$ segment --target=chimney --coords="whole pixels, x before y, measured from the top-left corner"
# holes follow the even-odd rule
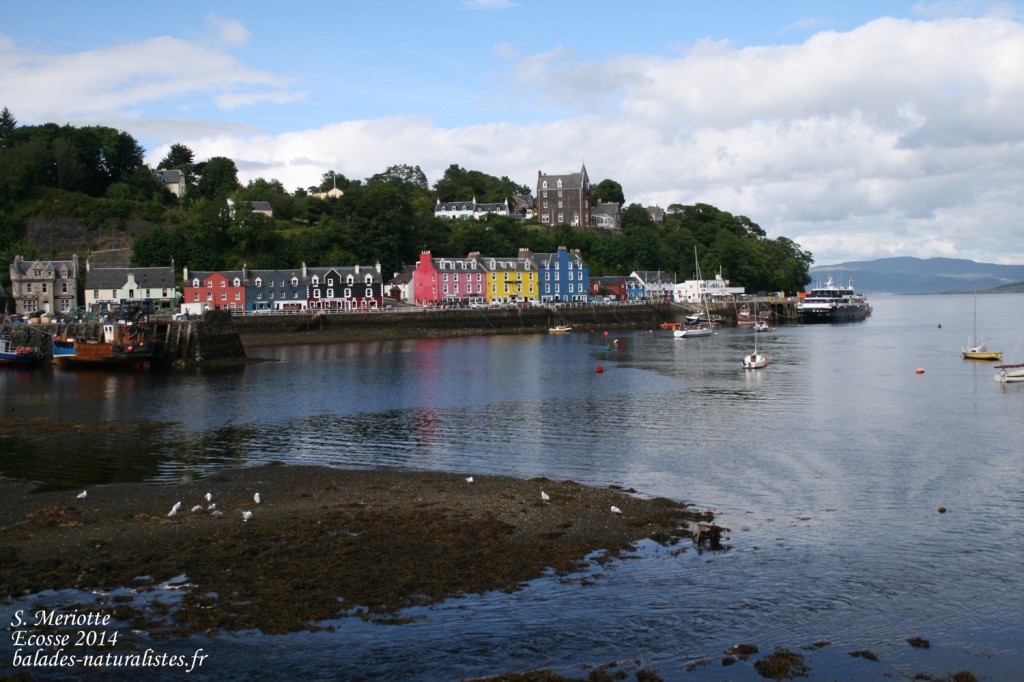
[[[186,286],[189,278],[188,267],[184,265],[183,270],[183,282],[184,282]]]
[[[247,282],[248,278],[247,268],[247,264],[243,262],[242,275],[242,280],[243,284]]]
[[[360,270],[360,267],[358,263],[354,266],[354,274],[359,274]]]
[[[307,280],[307,267],[305,262],[302,262],[302,277],[304,281]]]

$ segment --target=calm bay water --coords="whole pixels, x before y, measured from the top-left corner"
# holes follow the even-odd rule
[[[24,433],[0,440],[0,469],[6,475],[69,489],[127,480],[158,483],[201,477],[226,466],[278,461],[571,479],[594,485],[615,484],[694,503],[717,513],[717,522],[732,529],[730,551],[677,553],[642,542],[634,558],[602,567],[592,587],[542,578],[518,593],[477,596],[414,612],[425,617],[402,627],[339,620],[336,632],[279,636],[240,634],[175,643],[185,652],[202,645],[210,655],[209,679],[249,679],[286,674],[317,679],[454,679],[549,667],[566,674],[583,674],[580,665],[638,660],[668,680],[761,679],[748,664],[721,667],[722,650],[741,642],[755,643],[761,651],[831,642],[822,650],[805,650],[814,679],[876,679],[885,675],[948,674],[965,669],[990,680],[1024,677],[1024,480],[1024,385],[997,384],[991,364],[960,360],[959,351],[972,330],[971,296],[874,297],[875,315],[854,325],[781,326],[757,342],[771,364],[761,372],[743,371],[739,361],[754,348],[750,331],[726,329],[711,339],[677,339],[666,331],[484,337],[265,348],[251,354],[269,360],[229,372],[116,374],[0,371],[3,414],[24,424]],[[978,297],[979,329],[1009,362],[1024,362],[1024,294]],[[917,635],[931,641],[931,650],[913,650],[904,640]],[[848,655],[859,648],[872,650],[879,662]],[[707,657],[712,663],[686,672],[686,664]]]

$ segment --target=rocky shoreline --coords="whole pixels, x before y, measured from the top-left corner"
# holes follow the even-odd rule
[[[9,600],[51,589],[106,590],[129,586],[142,593],[178,576],[187,575],[188,588],[177,610],[128,603],[109,605],[117,616],[157,635],[186,636],[192,633],[257,628],[269,634],[318,628],[318,622],[346,616],[388,620],[398,618],[405,607],[434,603],[458,595],[513,589],[547,573],[568,574],[584,567],[588,557],[609,560],[646,538],[671,546],[682,542],[720,549],[723,530],[712,523],[712,513],[692,510],[686,504],[662,498],[644,498],[622,489],[587,487],[574,482],[447,473],[340,469],[273,464],[224,472],[205,480],[173,485],[117,484],[84,491],[33,492],[30,485],[0,480],[0,553],[8,559],[0,565],[1,598]]]

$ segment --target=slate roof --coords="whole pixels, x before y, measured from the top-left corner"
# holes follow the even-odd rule
[[[85,289],[119,289],[127,283],[129,274],[133,275],[136,283],[140,288],[163,288],[172,289],[176,286],[173,270],[169,267],[150,267],[148,268],[92,268],[87,272]]]

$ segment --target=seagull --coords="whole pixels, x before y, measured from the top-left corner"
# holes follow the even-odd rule
[[[216,503],[211,503],[207,508],[208,511],[211,511],[216,510],[217,506]]]
[[[173,506],[168,514],[169,518],[175,516],[180,508],[182,503],[178,500]]]
[[[203,506],[198,504],[192,507],[191,510],[192,513],[203,511]]]
[[[618,507],[613,505],[610,510],[612,513],[616,514],[620,514],[623,512]]]
[[[244,522],[247,522],[253,518],[253,513],[247,510],[242,512],[242,518]]]
[[[468,477],[464,479],[468,483],[473,483],[474,481],[473,477],[471,476]]]
[[[211,502],[213,497],[211,492],[207,492],[205,496],[205,500],[208,502]]]
[[[220,518],[223,516],[223,512],[219,510],[216,510],[212,511],[211,515],[216,518]]]
[[[85,499],[87,496],[87,491],[84,490],[75,497],[78,499]]]
[[[260,504],[261,502],[261,497],[259,492],[256,492],[253,497],[255,504]]]
[[[541,497],[542,501],[546,502],[550,500],[550,496],[545,492],[541,490]]]

